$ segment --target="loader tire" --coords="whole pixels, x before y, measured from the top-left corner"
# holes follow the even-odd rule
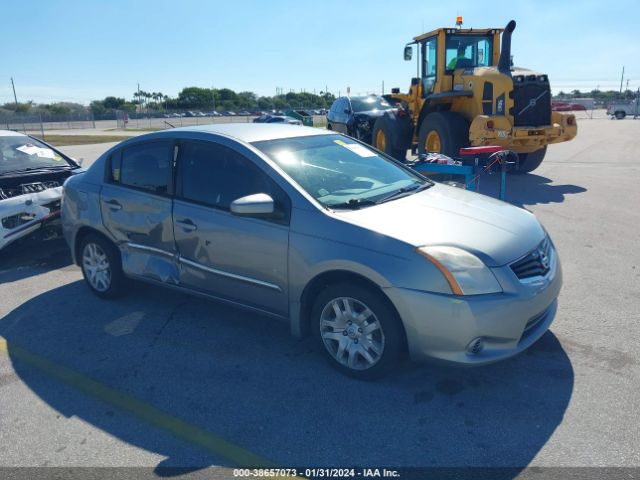
[[[469,129],[467,121],[460,115],[452,112],[434,112],[427,115],[423,120],[419,130],[418,141],[418,154],[433,153],[440,153],[453,158],[458,157],[460,148],[469,147]]]
[[[398,135],[401,135],[394,119],[386,115],[384,115],[376,120],[373,127],[371,140],[372,146],[397,160],[402,161],[406,160],[406,155],[407,149],[394,148],[397,141]]]
[[[533,152],[527,153],[523,153],[518,155],[518,168],[517,173],[527,173],[531,172],[540,166],[546,154],[547,146]]]

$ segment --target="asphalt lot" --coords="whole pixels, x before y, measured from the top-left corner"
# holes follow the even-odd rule
[[[108,303],[90,294],[60,240],[16,246],[0,254],[0,466],[58,466],[233,467],[250,458],[283,466],[366,466],[640,467],[640,360],[637,354],[640,336],[640,120],[580,119],[578,137],[572,142],[551,146],[543,165],[531,175],[509,176],[507,199],[534,212],[549,231],[559,251],[565,278],[557,317],[549,332],[524,354],[498,364],[472,369],[406,364],[384,380],[369,384],[344,378],[325,364],[311,341],[293,339],[284,324],[240,310],[148,286],[135,285],[124,299]],[[61,148],[89,164],[110,144]],[[485,186],[495,187],[497,175],[481,180]]]

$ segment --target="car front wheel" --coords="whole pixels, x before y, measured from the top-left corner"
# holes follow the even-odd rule
[[[344,283],[327,287],[316,299],[312,312],[315,333],[323,353],[331,365],[343,373],[358,379],[371,379],[378,378],[384,374],[397,362],[402,344],[402,332],[399,319],[395,311],[387,302],[380,298],[380,294],[364,287]]]

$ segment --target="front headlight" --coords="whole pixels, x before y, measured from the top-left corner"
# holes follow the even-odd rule
[[[443,275],[451,288],[452,293],[459,295],[475,295],[502,292],[502,288],[489,268],[476,256],[460,248],[444,246],[426,246],[415,249],[419,254],[431,262]]]

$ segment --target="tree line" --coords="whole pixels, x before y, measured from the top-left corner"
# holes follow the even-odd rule
[[[171,97],[160,92],[135,91],[132,99],[128,101],[123,98],[110,96],[103,99],[91,102],[89,108],[96,115],[101,115],[110,111],[119,110],[131,112],[138,111],[197,110],[208,112],[214,111],[239,111],[246,110],[250,112],[277,109],[277,110],[302,108],[311,109],[329,108],[335,99],[334,95],[328,92],[321,92],[317,94],[305,92],[293,92],[272,96],[259,96],[249,91],[236,92],[232,89],[224,88],[219,89],[195,87],[186,87],[175,97]]]
[[[582,92],[579,90],[573,90],[568,93],[561,91],[553,98],[555,99],[562,100],[567,99],[565,100],[584,98],[593,98],[596,102],[606,104],[613,101],[626,100],[634,100],[638,94],[638,92],[627,89],[622,92],[613,90],[602,91],[598,89],[595,89],[587,92]]]

